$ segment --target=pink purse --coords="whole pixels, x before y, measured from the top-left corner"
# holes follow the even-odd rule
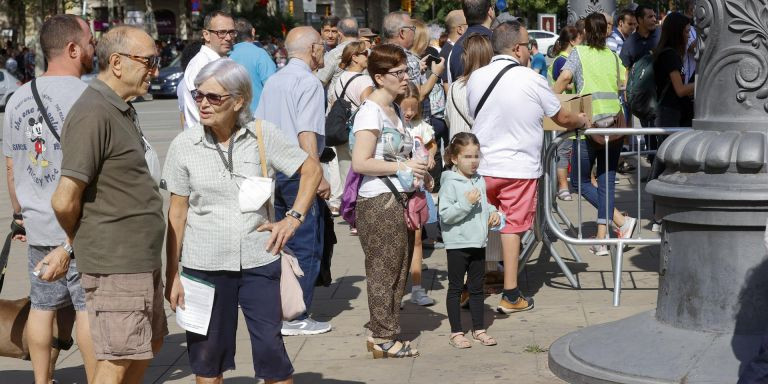
[[[281,270],[280,289],[282,312],[282,319],[286,321],[292,320],[306,311],[306,306],[303,299],[303,291],[299,283],[298,278],[303,276],[304,274],[300,267],[296,258],[289,249],[284,248],[281,254]],[[258,143],[260,160],[261,164],[262,177],[267,177],[266,158],[264,148],[263,135],[261,121],[255,123],[255,131]],[[269,205],[272,203],[267,201],[267,216],[271,222]]]

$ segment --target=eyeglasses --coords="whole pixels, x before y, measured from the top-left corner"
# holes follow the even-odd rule
[[[386,73],[394,76],[399,80],[401,81],[405,78],[407,74],[407,70],[405,69],[401,70],[395,71],[390,71]]]
[[[141,63],[148,69],[151,70],[159,67],[161,59],[161,57],[156,55],[148,56],[140,56],[117,52],[118,55],[124,56]]]
[[[224,39],[228,34],[233,39],[237,37],[238,33],[236,30],[218,30],[206,29],[208,32],[213,33],[220,39]]]
[[[193,90],[191,93],[196,103],[202,103],[203,99],[207,99],[211,105],[217,106],[221,105],[226,98],[232,96],[229,94],[225,94],[221,95],[213,93],[205,93],[198,90]]]
[[[410,26],[405,26],[401,27],[401,29],[405,29],[410,30],[415,33],[416,28],[417,27],[412,25]]]
[[[370,53],[369,50],[366,49],[366,50],[359,52],[355,53],[355,55],[362,55],[368,57]]]
[[[532,42],[529,41],[529,42],[518,43],[518,46],[526,46],[530,52],[531,49],[532,50],[533,45]]]

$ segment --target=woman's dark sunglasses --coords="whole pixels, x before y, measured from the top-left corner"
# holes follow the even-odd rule
[[[203,99],[207,99],[211,105],[217,106],[222,104],[225,98],[230,97],[229,93],[221,95],[212,93],[205,93],[194,89],[191,93],[196,103],[202,103]]]

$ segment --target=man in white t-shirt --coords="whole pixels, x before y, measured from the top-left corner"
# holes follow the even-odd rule
[[[536,208],[536,195],[538,178],[542,175],[541,155],[543,135],[542,121],[545,116],[550,117],[559,125],[573,129],[586,126],[588,122],[584,114],[578,115],[561,108],[561,104],[549,87],[546,79],[527,67],[531,56],[528,31],[518,21],[505,21],[494,29],[491,40],[495,55],[490,64],[473,72],[467,83],[468,104],[470,112],[475,120],[472,131],[479,139],[482,156],[478,171],[485,179],[489,202],[505,213],[506,223],[501,232],[502,254],[504,265],[504,289],[498,311],[506,314],[533,309],[533,299],[522,295],[517,284],[517,275],[521,241],[521,235],[531,228]],[[492,82],[509,65],[514,66],[504,73],[488,96],[484,97]]]
[[[193,127],[199,123],[199,110],[190,92],[195,89],[194,81],[201,69],[210,62],[228,55],[234,44],[237,34],[233,17],[224,11],[217,11],[205,16],[203,34],[204,43],[200,50],[192,59],[186,67],[178,95],[178,104],[184,120],[183,125],[184,129]]]

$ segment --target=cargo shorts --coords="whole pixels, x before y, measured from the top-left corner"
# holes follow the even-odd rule
[[[164,310],[163,286],[160,268],[152,272],[125,274],[82,274],[81,285],[85,292],[86,308],[88,313],[96,360],[145,360],[153,358],[152,341],[162,338],[168,334],[167,321]]]

